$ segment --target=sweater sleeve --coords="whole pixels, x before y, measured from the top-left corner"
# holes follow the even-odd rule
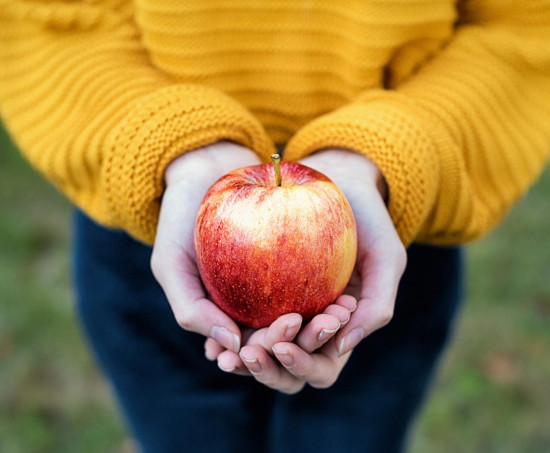
[[[390,82],[388,89],[365,91],[350,103],[307,124],[293,137],[286,150],[287,159],[297,159],[322,148],[343,147],[363,153],[377,163],[387,180],[390,193],[389,210],[400,237],[406,245],[413,241],[448,244],[469,241],[485,233],[495,226],[509,208],[539,175],[550,151],[550,3],[542,0],[471,0],[458,3],[456,30],[448,43],[405,80]]]
[[[84,3],[0,0],[0,113],[10,133],[26,157],[78,206],[103,225],[124,229],[143,242],[152,243],[155,235],[165,168],[169,162],[183,152],[224,139],[235,141],[266,157],[272,152],[273,145],[259,121],[241,105],[220,91],[198,85],[175,83],[150,63],[134,22],[131,3],[118,0]]]

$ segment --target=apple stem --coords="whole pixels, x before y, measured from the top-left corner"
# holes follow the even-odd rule
[[[279,154],[272,154],[271,157],[274,167],[276,184],[279,188],[280,185],[281,187],[282,179],[280,168],[280,164],[281,158]]]

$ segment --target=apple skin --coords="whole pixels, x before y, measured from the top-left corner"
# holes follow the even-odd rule
[[[204,285],[211,298],[222,310],[239,323],[256,328],[267,326],[280,316],[287,313],[300,313],[306,320],[321,312],[341,294],[348,283],[355,265],[357,249],[357,233],[353,213],[342,191],[326,176],[310,168],[297,163],[283,161],[280,165],[283,185],[277,186],[272,163],[237,169],[220,178],[208,191],[200,207],[196,222],[194,236],[197,264]]]

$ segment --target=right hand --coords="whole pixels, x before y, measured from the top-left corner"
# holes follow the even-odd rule
[[[156,237],[151,260],[151,267],[155,277],[164,290],[178,324],[186,330],[198,333],[215,340],[229,350],[239,352],[241,343],[241,332],[237,324],[211,301],[206,296],[196,264],[194,241],[194,229],[196,216],[203,198],[212,184],[229,171],[242,167],[261,164],[260,160],[254,152],[242,146],[229,142],[220,142],[186,153],[172,161],[166,170],[165,177],[166,188],[163,195]]]

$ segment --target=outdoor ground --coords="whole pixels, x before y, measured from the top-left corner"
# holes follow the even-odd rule
[[[8,453],[128,453],[132,447],[114,407],[109,391],[90,358],[81,336],[73,308],[69,274],[71,209],[69,203],[31,169],[12,148],[4,134],[0,133],[0,451]],[[498,229],[488,237],[468,247],[468,296],[450,351],[443,364],[430,399],[422,414],[412,440],[412,453],[546,453],[550,451],[550,168],[525,199],[521,201]]]

